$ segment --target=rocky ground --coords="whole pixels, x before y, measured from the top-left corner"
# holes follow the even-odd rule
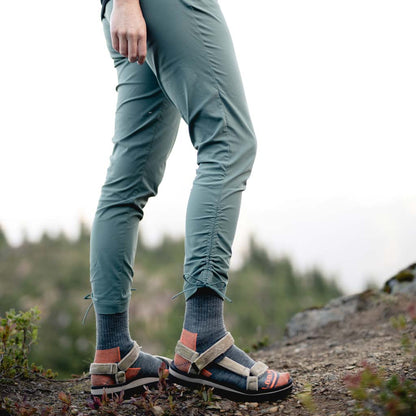
[[[412,360],[413,356],[401,348],[401,340],[405,332],[414,344],[415,339],[414,326],[406,327],[400,331],[392,327],[391,318],[406,313],[416,306],[416,296],[407,294],[390,295],[376,292],[366,292],[361,294],[342,298],[332,302],[324,308],[304,312],[295,316],[288,325],[288,338],[251,355],[256,359],[263,361],[273,368],[290,371],[295,384],[293,394],[283,401],[274,403],[236,403],[218,398],[210,390],[193,391],[173,386],[159,392],[149,392],[146,397],[138,397],[123,401],[110,400],[100,406],[91,402],[89,395],[89,378],[67,381],[51,381],[39,378],[29,381],[16,380],[12,382],[0,381],[0,416],[12,414],[23,415],[153,415],[266,415],[270,414],[298,416],[315,415],[335,416],[353,415],[356,403],[345,384],[345,377],[359,372],[366,363],[385,369],[386,377],[395,374],[416,383],[416,369]]]

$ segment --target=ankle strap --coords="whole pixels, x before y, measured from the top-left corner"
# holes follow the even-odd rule
[[[193,350],[186,346],[180,341],[178,341],[175,351],[176,353],[188,361],[193,365],[200,371],[208,365],[218,357],[225,352],[234,344],[234,340],[231,334],[228,331],[227,334],[217,342],[201,354]]]
[[[133,365],[138,358],[140,354],[141,347],[134,341],[132,349],[129,352],[120,362],[116,363],[92,363],[90,366],[90,374],[99,375],[114,375],[115,377],[116,383],[120,384],[126,381],[125,371]]]

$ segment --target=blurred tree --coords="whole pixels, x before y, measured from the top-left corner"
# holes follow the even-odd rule
[[[1,226],[0,227],[0,250],[3,250],[1,249],[9,247],[9,245],[5,234]]]

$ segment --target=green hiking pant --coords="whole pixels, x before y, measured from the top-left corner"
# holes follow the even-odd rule
[[[166,161],[174,143],[181,116],[187,123],[192,144],[197,151],[198,168],[189,199],[186,217],[184,277],[184,292],[187,300],[200,287],[210,287],[224,299],[228,278],[229,264],[239,211],[241,198],[255,158],[256,140],[249,114],[232,42],[224,17],[216,0],[139,0],[147,26],[147,56],[145,64],[131,63],[112,48],[109,24],[112,2],[107,3],[105,16],[102,21],[107,44],[118,75],[118,99],[115,119],[114,146],[105,182],[103,186],[92,228],[90,257],[92,297],[96,311],[103,314],[124,312],[128,307],[133,276],[133,266],[137,246],[138,228],[148,198],[156,194],[164,173]]]

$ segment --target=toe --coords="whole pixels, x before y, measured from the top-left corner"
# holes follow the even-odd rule
[[[285,386],[283,385],[289,384],[288,383],[290,379],[290,374],[287,372],[283,372],[285,373],[280,373],[279,376],[276,386],[276,387]]]

